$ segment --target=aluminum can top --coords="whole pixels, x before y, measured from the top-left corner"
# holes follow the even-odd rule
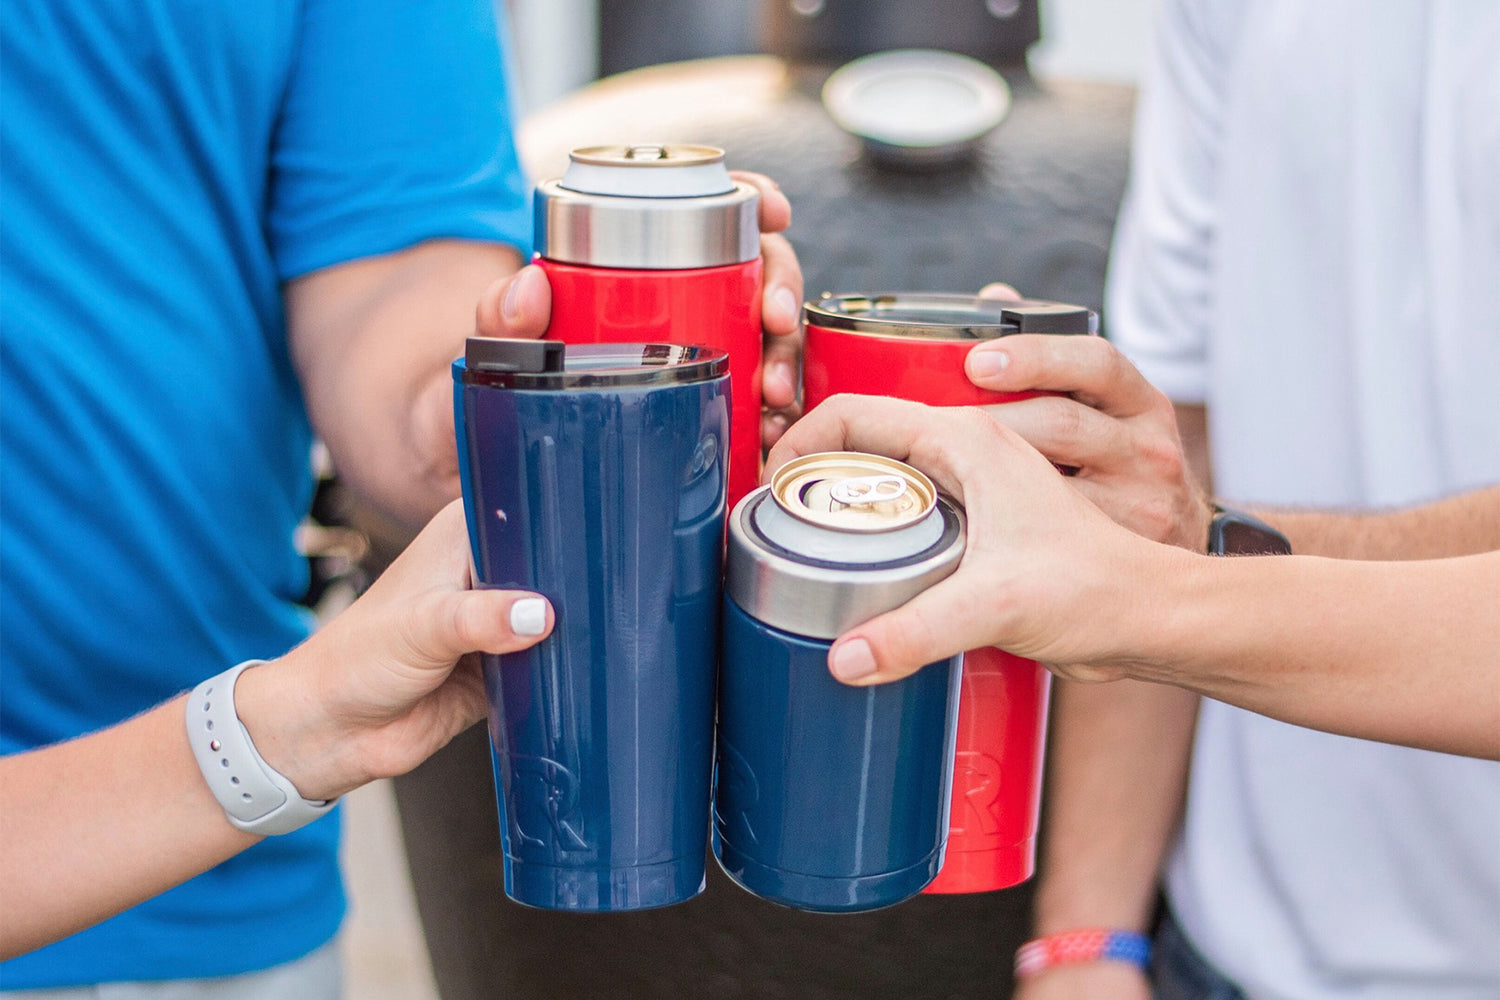
[[[769,488],[774,502],[783,510],[802,522],[843,532],[868,533],[889,532],[917,524],[930,515],[936,504],[938,492],[930,479],[916,469],[889,458],[859,453],[824,453],[800,457],[784,465],[773,477]]]
[[[868,294],[825,294],[817,301],[804,304],[806,323],[824,328],[879,336],[952,341],[981,340],[1022,333],[1089,335],[1098,333],[1098,314],[1081,306],[1038,300],[1006,301],[961,294],[914,292],[888,292]]]
[[[465,356],[453,362],[452,372],[456,383],[504,389],[553,391],[656,387],[713,380],[728,375],[728,353],[720,348],[654,343],[624,343],[569,345],[559,341],[474,337],[467,339]]]
[[[676,144],[643,143],[631,145],[581,147],[570,152],[570,163],[559,183],[562,188],[573,192],[606,196],[674,198],[720,195],[734,192],[735,185],[727,170],[724,151],[712,146]]]
[[[829,640],[863,621],[897,607],[955,571],[966,545],[963,510],[939,492],[927,476],[903,463],[877,456],[839,452],[804,456],[779,469],[770,484],[743,498],[730,515],[726,586],[730,598],[750,616],[770,626],[802,636]]]
[[[535,238],[538,254],[547,260],[588,266],[653,270],[691,269],[745,263],[759,257],[758,190],[729,176],[721,148],[689,144],[638,143],[618,145],[577,147],[570,155],[570,162],[562,177],[544,181],[537,188],[535,203]]]

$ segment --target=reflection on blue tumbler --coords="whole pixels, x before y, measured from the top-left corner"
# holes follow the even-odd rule
[[[724,352],[700,348],[630,345],[569,347],[565,371],[480,372],[472,339],[469,358],[455,363],[456,410],[466,511],[481,585],[535,590],[550,599],[557,615],[554,633],[531,650],[484,659],[508,896],[525,904],[553,909],[601,911],[640,909],[684,901],[702,890],[711,761],[721,540],[724,520],[729,391]],[[530,342],[532,350],[561,351],[563,345]]]

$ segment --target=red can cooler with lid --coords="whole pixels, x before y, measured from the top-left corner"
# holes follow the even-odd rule
[[[538,184],[534,207],[537,262],[547,274],[552,292],[552,313],[546,337],[570,343],[662,342],[717,347],[729,352],[731,401],[728,501],[731,505],[758,485],[760,467],[761,369],[761,282],[757,189],[729,177],[722,149],[696,145],[642,144],[575,148],[564,176]]]
[[[1087,335],[1097,333],[1097,315],[1081,307],[1041,301],[1006,302],[963,295],[932,293],[890,293],[873,295],[827,295],[805,306],[804,403],[809,410],[832,394],[849,393],[890,396],[935,405],[984,405],[1030,398],[1041,393],[998,393],[977,388],[964,373],[964,357],[980,341],[1020,333]],[[1051,676],[1038,664],[989,647],[964,655],[948,844],[943,867],[926,893],[967,893],[997,890],[1021,883],[1033,875]]]

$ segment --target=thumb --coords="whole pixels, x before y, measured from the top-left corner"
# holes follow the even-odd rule
[[[550,284],[541,268],[529,264],[515,273],[494,283],[482,294],[477,306],[475,328],[478,336],[534,339],[544,336],[550,320],[551,298]]]
[[[833,676],[844,683],[859,686],[887,683],[907,677],[922,667],[971,649],[994,645],[998,636],[981,610],[987,605],[985,588],[969,583],[961,566],[959,572],[913,598],[901,607],[876,617],[843,633],[829,651],[828,664]]]
[[[438,589],[429,591],[411,604],[405,636],[405,645],[412,655],[413,666],[448,666],[469,652],[506,653],[529,648],[550,633],[555,621],[551,606],[542,596],[522,591],[496,590],[457,591]]]
[[[978,294],[981,299],[991,299],[1003,301],[1023,301],[1023,297],[1013,286],[1000,282],[994,282],[984,286]]]

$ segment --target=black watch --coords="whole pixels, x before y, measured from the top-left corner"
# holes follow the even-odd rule
[[[1244,512],[1214,504],[1214,515],[1211,521],[1207,549],[1208,555],[1287,555],[1293,552],[1287,537],[1265,522]]]

